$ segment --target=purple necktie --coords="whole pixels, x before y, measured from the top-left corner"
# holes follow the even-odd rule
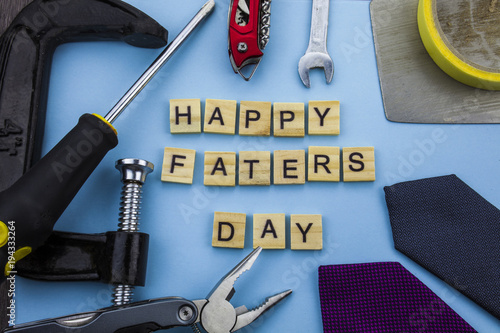
[[[324,332],[452,332],[477,332],[434,293],[400,264],[396,262],[381,262],[375,263],[319,266],[319,286]]]

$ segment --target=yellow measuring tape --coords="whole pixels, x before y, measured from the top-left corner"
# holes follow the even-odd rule
[[[419,0],[418,9],[418,25],[420,36],[427,51],[434,61],[442,70],[455,79],[467,85],[478,88],[490,90],[500,90],[500,71],[490,71],[473,63],[469,63],[461,59],[460,53],[447,43],[447,40],[439,26],[439,22],[437,18],[436,0]]]

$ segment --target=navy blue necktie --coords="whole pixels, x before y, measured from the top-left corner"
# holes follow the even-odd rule
[[[444,176],[400,183],[384,188],[389,215],[396,249],[424,267],[477,303],[493,315],[500,319],[500,211],[477,193],[455,175]]]

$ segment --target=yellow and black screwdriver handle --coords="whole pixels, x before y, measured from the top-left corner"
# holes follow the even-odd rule
[[[19,260],[44,243],[51,233],[54,225],[81,187],[109,150],[113,149],[118,143],[117,133],[113,126],[99,115],[84,114],[79,120],[78,124],[48,153],[34,165],[31,169],[9,188],[0,193],[0,269],[4,270],[0,278],[1,282],[15,270],[15,262]]]

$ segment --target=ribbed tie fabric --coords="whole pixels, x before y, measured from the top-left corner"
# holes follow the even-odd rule
[[[467,296],[500,320],[500,211],[477,193],[455,175],[444,176],[400,183],[384,188],[392,228],[395,247],[410,258]]]
[[[395,262],[382,262],[376,263],[319,266],[319,286],[324,333],[335,332],[425,332],[444,333],[477,332],[419,280],[400,264]]]

